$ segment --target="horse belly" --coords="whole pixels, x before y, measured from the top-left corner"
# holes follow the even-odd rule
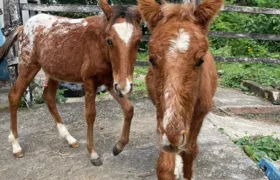
[[[78,63],[74,61],[68,61],[62,58],[42,58],[40,62],[41,66],[45,73],[51,76],[56,79],[61,81],[72,82],[82,82],[81,73],[81,64]]]

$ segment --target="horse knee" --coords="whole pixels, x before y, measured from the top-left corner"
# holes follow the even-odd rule
[[[96,111],[92,110],[94,111],[85,111],[85,116],[87,121],[90,119],[94,119],[96,115]]]
[[[129,121],[133,116],[134,114],[134,106],[130,103],[126,105],[126,107],[125,105],[123,109],[124,111],[125,117],[128,118]]]
[[[21,96],[17,95],[15,91],[13,89],[9,92],[8,97],[10,106],[18,106],[18,102],[20,101]]]

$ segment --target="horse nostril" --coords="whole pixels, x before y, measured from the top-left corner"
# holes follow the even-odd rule
[[[119,89],[118,88],[118,84],[116,83],[114,84],[114,88],[117,92]]]
[[[124,97],[119,88],[117,83],[114,84],[114,89],[117,95],[122,98],[123,97]]]
[[[182,134],[181,141],[181,145],[184,145],[185,144],[185,140],[186,140],[185,134]]]
[[[176,152],[177,150],[178,149],[174,146],[170,144],[170,145],[163,146],[162,149],[167,152]]]

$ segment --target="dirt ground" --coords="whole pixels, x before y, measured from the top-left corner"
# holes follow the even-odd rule
[[[156,180],[155,169],[158,152],[157,143],[157,136],[155,130],[156,123],[155,116],[155,109],[148,99],[141,100],[134,101],[135,110],[135,114],[132,125],[130,142],[119,156],[114,157],[111,151],[116,142],[121,130],[122,124],[122,114],[118,104],[114,101],[101,101],[97,102],[97,117],[95,125],[95,145],[97,150],[102,157],[103,165],[99,167],[92,166],[86,148],[86,124],[83,117],[83,103],[72,103],[59,105],[59,110],[69,131],[75,138],[79,140],[81,146],[76,149],[71,149],[67,144],[64,139],[60,138],[49,113],[47,109],[44,105],[33,109],[23,109],[18,112],[19,125],[19,141],[25,153],[24,157],[20,159],[15,159],[12,154],[12,145],[8,142],[9,126],[9,114],[7,110],[0,111],[0,180],[47,179],[71,179],[120,180],[126,179],[135,180]],[[195,180],[259,180],[266,179],[262,171],[224,135],[219,133],[216,126],[206,119],[201,133],[199,139],[199,143],[200,151],[195,168]]]

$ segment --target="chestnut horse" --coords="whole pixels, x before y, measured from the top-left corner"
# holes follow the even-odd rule
[[[12,144],[14,156],[18,158],[23,156],[23,152],[18,142],[17,121],[17,111],[20,99],[28,85],[40,69],[42,68],[49,77],[48,84],[43,93],[43,97],[54,120],[60,135],[67,140],[71,147],[77,147],[78,143],[69,133],[62,120],[57,110],[55,99],[59,81],[83,83],[85,94],[85,107],[84,112],[87,123],[87,148],[90,154],[90,158],[93,165],[100,166],[102,162],[94,147],[93,138],[93,126],[96,114],[95,104],[96,90],[101,85],[106,85],[108,90],[114,98],[122,107],[124,114],[124,121],[122,133],[113,150],[113,154],[117,155],[122,151],[129,140],[129,136],[131,121],[133,117],[133,106],[127,97],[132,88],[132,84],[134,67],[138,46],[141,36],[140,24],[141,17],[137,9],[132,7],[124,6],[111,6],[104,0],[100,0],[100,6],[104,13],[104,15],[90,17],[83,19],[72,19],[42,14],[37,15],[29,19],[25,26],[17,28],[8,38],[6,42],[0,50],[0,58],[6,53],[14,40],[18,39],[19,43],[19,73],[16,81],[9,93],[9,106],[11,119],[9,140]]]
[[[157,127],[160,137],[160,153],[157,168],[157,175],[159,180],[172,180],[180,177],[188,180],[192,179],[193,173],[192,169],[194,160],[198,152],[197,138],[204,119],[207,114],[211,109],[212,105],[212,101],[217,85],[217,76],[214,61],[208,47],[207,34],[209,23],[217,13],[223,4],[223,0],[206,0],[195,9],[191,3],[187,4],[174,4],[164,3],[160,5],[154,0],[138,0],[139,11],[145,20],[151,33],[149,44],[149,60],[151,64],[149,71],[146,77],[146,83],[149,95],[157,111]]]

